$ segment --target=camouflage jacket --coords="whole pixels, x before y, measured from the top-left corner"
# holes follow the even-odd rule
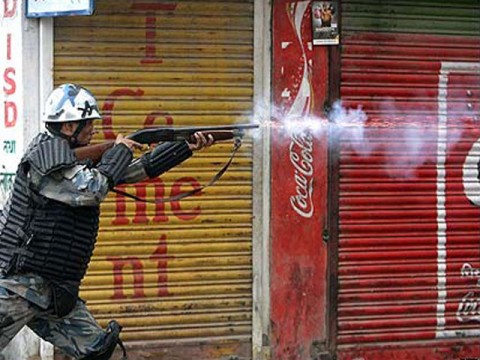
[[[50,307],[51,299],[51,286],[49,282],[38,275],[30,274],[15,274],[10,276],[0,275],[0,286],[14,293],[45,310]]]

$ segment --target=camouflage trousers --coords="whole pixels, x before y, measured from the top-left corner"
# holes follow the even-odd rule
[[[11,291],[3,287],[0,287],[0,352],[24,326],[27,326],[35,332],[38,336],[51,343],[63,351],[68,355],[78,359],[85,357],[101,348],[104,342],[106,334],[99,325],[88,310],[83,302],[79,300],[73,310],[67,315],[61,318],[54,315],[51,309],[45,310]]]

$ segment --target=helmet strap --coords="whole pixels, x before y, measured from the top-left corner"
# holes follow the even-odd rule
[[[82,121],[78,121],[78,125],[76,129],[72,135],[71,136],[69,141],[72,148],[73,148],[77,147],[78,143],[77,137],[86,125],[87,121],[85,120],[80,120]]]
[[[50,126],[47,122],[46,127],[52,134],[63,138],[67,140],[68,141],[71,148],[74,148],[78,146],[78,142],[77,138],[79,134],[83,129],[86,125],[86,120],[80,120],[82,121],[78,121],[78,125],[76,129],[72,135],[67,135],[62,132],[59,130],[51,126]]]

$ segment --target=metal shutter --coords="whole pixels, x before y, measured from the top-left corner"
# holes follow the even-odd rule
[[[437,338],[471,336],[478,333],[478,321],[459,322],[458,315],[464,295],[477,290],[476,278],[466,278],[461,275],[461,268],[466,262],[478,269],[480,264],[479,209],[469,203],[463,191],[462,170],[468,151],[479,134],[475,118],[479,116],[480,84],[478,65],[480,58],[480,4],[476,1],[445,2],[440,0],[420,1],[376,1],[342,0],[341,97],[346,108],[362,107],[368,116],[364,129],[356,123],[340,128],[338,275],[337,343],[339,350],[390,343],[397,345],[410,341],[428,341]],[[452,71],[445,72],[445,66],[452,66]],[[472,169],[477,165],[469,162],[468,167]]]
[[[180,339],[204,341],[230,339],[251,343],[252,261],[252,142],[246,139],[232,166],[217,184],[196,196],[163,205],[149,205],[110,194],[102,206],[101,228],[94,256],[80,293],[102,326],[114,317],[124,326],[123,339],[129,342],[159,341],[173,344]],[[90,89],[99,99],[104,118],[97,141],[151,125],[210,125],[248,123],[252,115],[253,71],[253,1],[153,1],[97,0],[94,17],[64,17],[55,20],[54,80],[56,85],[66,82],[80,83]],[[228,159],[232,144],[221,144],[195,155],[185,163],[156,180],[122,188],[140,196],[160,198],[188,190],[208,182]]]

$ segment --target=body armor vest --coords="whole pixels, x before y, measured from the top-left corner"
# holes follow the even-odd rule
[[[58,201],[46,198],[33,190],[30,185],[29,176],[29,171],[33,166],[40,174],[47,175],[53,171],[76,164],[76,159],[66,140],[46,134],[40,134],[33,140],[22,159],[17,171],[11,195],[0,217],[0,270],[6,273],[24,273],[31,272],[54,281],[72,281],[78,284],[84,276],[94,248],[99,224],[99,207],[72,207]]]

